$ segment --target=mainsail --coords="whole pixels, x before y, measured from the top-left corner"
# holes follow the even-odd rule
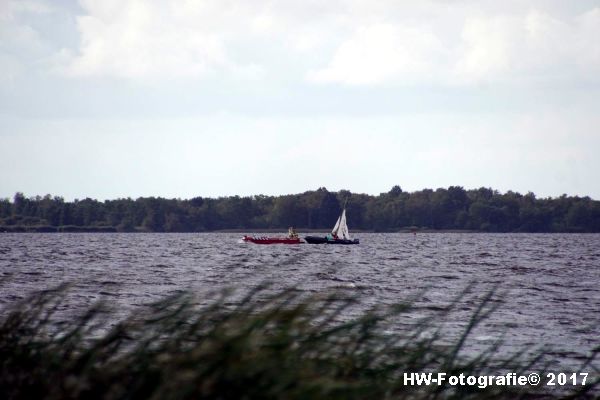
[[[338,219],[332,231],[332,234],[336,235],[341,239],[351,240],[348,230],[346,219],[346,210],[344,209],[341,215]]]

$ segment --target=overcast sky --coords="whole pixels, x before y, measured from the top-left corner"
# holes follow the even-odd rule
[[[538,196],[587,195],[600,200],[600,1],[447,0],[331,1],[125,0],[68,1],[0,0],[0,197],[11,197],[17,190],[29,195],[52,193],[70,199],[152,196],[177,197],[296,193],[321,187],[377,194],[399,184],[406,191],[461,185],[468,189],[484,186],[504,191],[535,192]]]

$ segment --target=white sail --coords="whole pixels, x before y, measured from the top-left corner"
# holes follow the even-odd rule
[[[337,235],[340,225],[341,216],[339,216],[337,221],[332,230],[332,235]]]
[[[348,229],[346,219],[346,213],[345,208],[342,213],[332,231],[333,234],[337,234],[337,236],[341,239],[351,240]]]
[[[341,218],[340,224],[340,228],[338,234],[338,236],[342,238],[342,239],[351,240],[348,229],[346,218],[346,212],[344,208]]]

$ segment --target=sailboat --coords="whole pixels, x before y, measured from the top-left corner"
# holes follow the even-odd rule
[[[353,239],[350,237],[346,220],[346,212],[345,207],[331,232],[331,234],[324,237],[318,236],[306,236],[305,241],[310,244],[341,244],[346,245],[355,244],[359,244],[359,239]]]

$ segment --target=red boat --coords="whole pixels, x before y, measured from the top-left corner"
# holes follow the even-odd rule
[[[301,239],[297,237],[296,238],[284,237],[253,237],[245,235],[242,239],[246,242],[251,242],[257,244],[298,244],[302,243]]]

